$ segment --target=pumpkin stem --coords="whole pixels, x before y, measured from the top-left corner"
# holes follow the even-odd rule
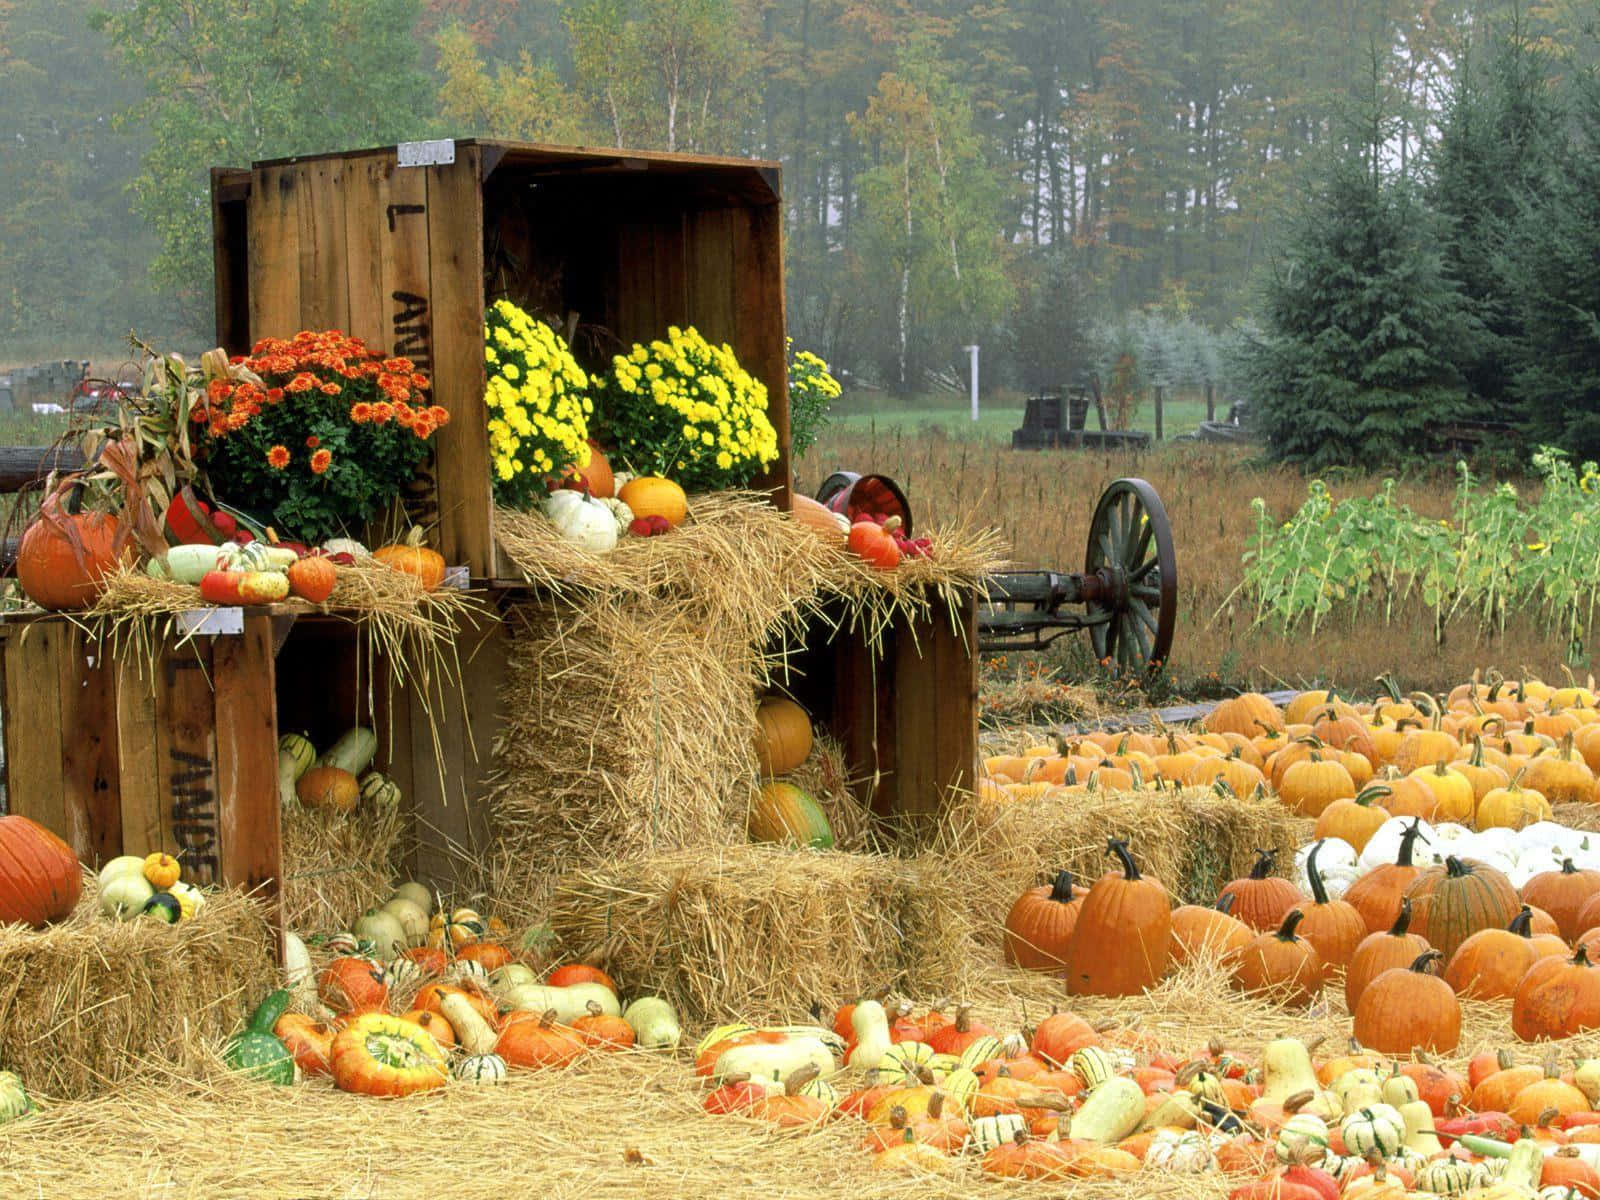
[[[1385,783],[1372,783],[1360,791],[1353,799],[1353,803],[1365,807],[1369,807],[1378,799],[1384,796],[1392,795],[1392,789]]]
[[[971,1009],[966,1005],[961,1005],[957,1008],[954,1025],[958,1033],[967,1033],[970,1029]]]
[[[1319,840],[1313,846],[1307,857],[1306,866],[1308,879],[1314,903],[1319,906],[1327,905],[1329,901],[1324,882],[1316,864],[1316,859],[1325,841]]]
[[[1561,873],[1567,875],[1577,874],[1577,869],[1570,858],[1565,858],[1562,860]]]
[[[1124,871],[1124,878],[1130,881],[1139,880],[1141,876],[1129,850],[1128,841],[1121,839],[1109,839],[1107,845],[1107,851],[1118,858]]]
[[[1390,937],[1404,937],[1407,933],[1412,917],[1412,904],[1409,897],[1402,897],[1400,909],[1396,919],[1389,932]]]
[[[1586,966],[1590,965],[1587,953],[1586,946],[1580,942],[1571,960],[1574,965]]]
[[[1303,910],[1296,908],[1289,911],[1275,936],[1281,941],[1292,942],[1296,940],[1295,929],[1303,919],[1305,915]]]
[[[1442,951],[1431,949],[1422,953],[1414,960],[1409,969],[1414,973],[1423,974],[1431,973],[1431,969],[1435,961],[1443,959]]]
[[[1527,905],[1523,904],[1519,913],[1511,921],[1508,926],[1509,931],[1523,938],[1531,938],[1532,909]]]
[[[1412,855],[1415,842],[1422,837],[1420,830],[1420,818],[1414,818],[1411,826],[1402,832],[1397,859],[1397,865],[1409,867],[1413,865]]]
[[[936,1120],[940,1118],[945,1100],[945,1094],[936,1090],[929,1097],[926,1110],[927,1117]]]
[[[1470,871],[1461,860],[1453,856],[1446,856],[1446,869],[1448,878],[1459,878],[1470,873]]]
[[[1290,1095],[1282,1102],[1282,1109],[1286,1115],[1291,1115],[1312,1101],[1315,1097],[1315,1093],[1310,1089]]]
[[[1074,885],[1074,878],[1070,870],[1063,870],[1057,872],[1049,898],[1053,901],[1063,903],[1069,902],[1073,899]]]
[[[1274,868],[1276,855],[1274,851],[1265,849],[1257,848],[1257,857],[1250,874],[1249,878],[1253,880],[1264,880],[1270,877]]]
[[[908,1114],[904,1107],[897,1105],[890,1110],[890,1127],[895,1130],[906,1129],[908,1121]]]

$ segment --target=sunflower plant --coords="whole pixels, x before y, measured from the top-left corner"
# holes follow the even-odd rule
[[[507,300],[497,300],[485,316],[486,401],[494,494],[497,502],[525,510],[550,493],[550,482],[569,467],[581,470],[589,464],[589,419],[595,408],[587,392],[591,382],[560,335]]]
[[[345,533],[359,535],[364,525],[390,506],[429,455],[429,440],[450,418],[445,408],[429,403],[430,381],[407,357],[385,357],[355,338],[336,330],[298,333],[292,339],[264,338],[248,356],[231,359],[229,373],[212,373],[201,394],[191,396],[188,413],[196,460],[215,496],[265,517],[286,535],[314,542]]]
[[[601,388],[602,410],[619,460],[634,473],[666,476],[689,490],[719,490],[743,486],[779,455],[776,432],[767,415],[767,387],[741,367],[729,345],[714,346],[694,328],[669,327],[666,338],[634,346],[628,354],[616,356]]]

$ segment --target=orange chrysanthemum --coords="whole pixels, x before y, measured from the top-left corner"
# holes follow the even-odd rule
[[[314,450],[320,446],[320,438],[315,435],[310,435],[305,440],[306,448]]]
[[[352,421],[357,424],[363,424],[373,420],[373,407],[371,403],[365,401],[361,401],[353,405],[349,414]]]
[[[290,461],[290,454],[286,447],[280,444],[270,448],[267,454],[267,460],[270,467],[277,470],[285,469]]]
[[[326,449],[319,449],[311,456],[310,467],[312,472],[319,475],[325,472],[331,464],[332,458],[331,452]]]

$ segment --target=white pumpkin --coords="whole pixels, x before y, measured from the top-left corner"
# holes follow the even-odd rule
[[[382,910],[391,914],[399,921],[409,946],[422,946],[426,941],[429,928],[429,914],[410,898],[397,895],[390,899],[382,906]]]
[[[1385,1159],[1393,1157],[1403,1146],[1405,1135],[1404,1121],[1400,1113],[1393,1106],[1380,1103],[1361,1108],[1347,1115],[1341,1123],[1340,1130],[1346,1148],[1351,1154],[1363,1156],[1374,1149]]]
[[[101,909],[106,916],[119,920],[130,920],[140,915],[156,891],[142,874],[124,872],[115,875],[101,886],[99,893]]]
[[[452,1077],[458,1081],[478,1085],[493,1085],[502,1084],[507,1081],[507,1065],[502,1057],[497,1054],[490,1053],[466,1056],[457,1061],[452,1069]]]
[[[402,899],[407,900],[422,910],[425,915],[431,916],[433,909],[433,895],[425,885],[415,881],[406,881],[396,887],[391,899]]]
[[[396,957],[408,946],[407,935],[399,918],[389,911],[380,908],[368,910],[354,925],[353,931],[357,938],[372,943],[374,957],[385,959]]]
[[[1357,853],[1349,843],[1339,838],[1323,838],[1304,845],[1296,852],[1296,871],[1297,883],[1301,891],[1310,894],[1310,884],[1306,866],[1310,853],[1315,849],[1318,853],[1317,864],[1319,873],[1331,899],[1340,898],[1363,872],[1359,866]]]
[[[1181,1174],[1200,1174],[1213,1169],[1217,1163],[1206,1138],[1199,1133],[1162,1130],[1155,1135],[1145,1155],[1146,1165]]]
[[[552,522],[562,537],[596,553],[603,553],[615,548],[620,531],[616,515],[602,503],[576,490],[562,489],[551,494],[541,505],[542,511]]]
[[[1394,863],[1397,859],[1402,834],[1413,824],[1414,818],[1394,817],[1385,822],[1373,835],[1360,855],[1360,863],[1364,873],[1381,865]],[[1416,840],[1413,849],[1413,862],[1421,866],[1426,858],[1425,852],[1433,836],[1433,828],[1427,821],[1419,821],[1419,836]]]
[[[122,855],[109,860],[98,872],[98,883],[102,888],[111,880],[119,876],[130,873],[143,876],[144,857],[129,855]]]

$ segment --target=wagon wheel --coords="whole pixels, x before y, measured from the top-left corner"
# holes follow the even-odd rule
[[[1115,480],[1100,497],[1091,523],[1085,565],[1085,592],[1092,645],[1098,661],[1112,659],[1123,668],[1153,670],[1167,662],[1176,622],[1178,576],[1169,520],[1158,494],[1149,483],[1136,477]]]

